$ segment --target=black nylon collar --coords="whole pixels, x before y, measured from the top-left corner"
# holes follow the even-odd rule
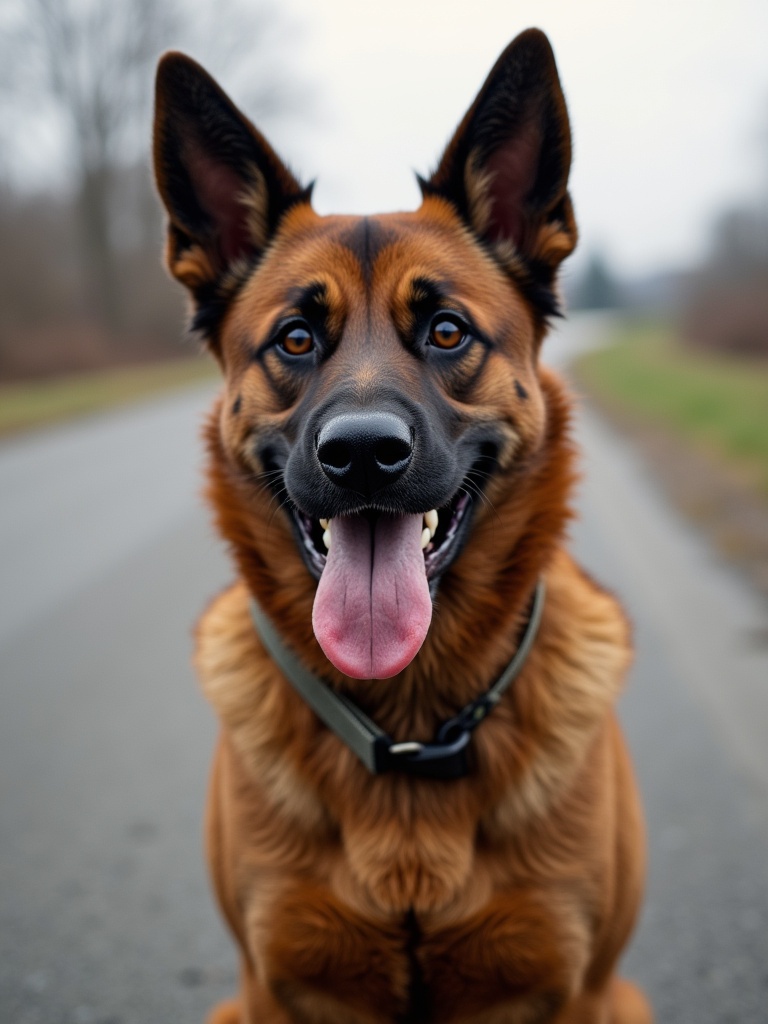
[[[321,719],[360,759],[374,775],[396,770],[410,775],[440,779],[453,779],[465,776],[469,771],[467,748],[473,731],[494,708],[521,670],[535,639],[541,619],[545,596],[545,583],[540,577],[533,596],[527,626],[514,657],[491,688],[467,705],[455,716],[440,726],[432,743],[412,741],[396,743],[345,695],[336,693],[324,682],[306,669],[294,652],[287,646],[253,599],[250,604],[253,623],[266,649],[285,677]]]

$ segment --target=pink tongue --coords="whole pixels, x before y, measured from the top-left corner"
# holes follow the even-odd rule
[[[401,517],[378,516],[373,534],[369,520],[361,516],[337,518],[331,524],[332,543],[316,594],[313,611],[314,632],[326,656],[342,672],[355,678],[388,678],[398,673],[410,663],[422,645],[431,621],[432,608],[420,540],[423,528],[423,515],[409,515]]]

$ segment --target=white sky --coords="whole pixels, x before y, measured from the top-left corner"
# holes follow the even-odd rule
[[[415,207],[419,201],[412,170],[429,171],[501,50],[521,30],[534,24],[547,31],[554,48],[572,119],[575,157],[571,183],[585,251],[592,244],[602,245],[621,271],[631,273],[684,264],[700,256],[714,212],[730,202],[757,195],[760,181],[768,192],[768,0],[439,0],[389,0],[378,4],[356,0],[282,0],[281,9],[301,30],[298,46],[284,58],[318,88],[306,120],[279,123],[270,134],[281,153],[307,181],[316,176],[315,204],[320,212],[371,212]]]
[[[729,204],[768,197],[768,0],[377,0],[274,0],[285,22],[267,42],[267,62],[254,39],[254,78],[278,63],[287,78],[313,87],[302,116],[264,124],[266,133],[303,180],[317,179],[314,202],[320,212],[369,212],[414,208],[420,200],[412,171],[429,172],[500,52],[519,31],[534,24],[546,30],[553,44],[571,115],[574,139],[572,190],[581,231],[580,258],[593,246],[602,246],[619,271],[630,275],[683,266],[702,256],[714,215]],[[24,179],[45,181],[61,163],[52,119],[42,119],[35,133],[18,124],[11,146]],[[237,100],[238,83],[215,60],[210,69]],[[205,45],[193,55],[207,65]]]

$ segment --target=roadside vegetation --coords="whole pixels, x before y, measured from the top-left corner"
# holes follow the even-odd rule
[[[116,369],[95,371],[42,380],[34,380],[0,385],[0,436],[135,402],[155,394],[217,379],[216,368],[212,358],[201,356]]]
[[[618,329],[614,345],[585,355],[573,369],[576,382],[592,403],[636,443],[673,503],[703,530],[719,553],[741,569],[757,589],[768,597],[768,358],[713,351],[681,342],[672,327],[636,322]]]
[[[677,344],[672,329],[656,324],[627,324],[619,332],[614,345],[585,355],[576,366],[578,382],[604,410],[616,417],[667,429],[709,457],[728,466],[753,487],[768,501],[768,358],[741,358],[693,349]]]

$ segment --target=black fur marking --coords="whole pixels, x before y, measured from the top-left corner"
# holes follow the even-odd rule
[[[329,308],[326,284],[321,281],[317,281],[303,287],[296,287],[289,290],[287,294],[287,302],[304,312],[314,308],[325,313]]]
[[[553,274],[550,268],[547,268],[546,276],[544,281],[537,279],[534,273],[518,273],[513,271],[510,275],[520,290],[523,296],[531,303],[534,312],[540,321],[546,322],[551,318],[563,317],[563,314],[558,297],[554,289]]]
[[[384,228],[376,218],[368,217],[361,217],[354,227],[344,231],[339,238],[340,242],[352,252],[360,265],[365,283],[370,284],[374,264],[381,251],[394,237],[393,233],[389,230]]]
[[[409,964],[410,974],[408,989],[408,1004],[405,1013],[400,1017],[399,1024],[420,1024],[424,1021],[431,1019],[431,1011],[428,987],[425,983],[421,966],[417,953],[421,940],[421,931],[415,912],[411,909],[406,914],[403,925],[407,935],[405,949]]]
[[[234,402],[232,406],[232,414],[237,415],[240,413],[242,405],[242,396],[238,395]]]
[[[528,398],[528,392],[520,382],[516,379],[514,383],[515,391],[517,395],[520,399],[525,400]]]
[[[248,279],[252,268],[250,268],[237,279],[231,278],[224,284],[218,279],[204,284],[195,289],[193,293],[195,308],[189,329],[198,335],[212,348],[218,348],[221,324],[233,300]]]
[[[427,307],[436,308],[442,303],[446,301],[450,289],[440,282],[424,277],[415,277],[411,283],[412,295],[410,304],[414,311]]]

